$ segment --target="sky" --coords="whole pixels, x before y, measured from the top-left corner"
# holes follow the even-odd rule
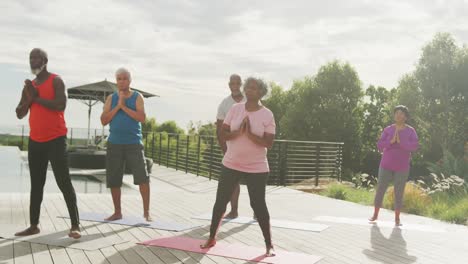
[[[33,78],[30,72],[28,58],[30,49],[40,47],[47,51],[49,56],[48,70],[60,75],[68,88],[105,79],[114,81],[116,68],[125,67],[132,72],[132,87],[157,94],[161,97],[146,100],[145,105],[148,117],[155,117],[158,122],[174,120],[184,129],[190,120],[206,122],[215,120],[217,106],[223,98],[229,95],[228,80],[230,74],[237,73],[244,77],[254,76],[278,83],[288,90],[295,80],[314,75],[321,66],[335,59],[350,63],[357,71],[364,87],[370,84],[393,88],[404,74],[412,71],[421,53],[421,48],[432,39],[437,32],[450,32],[460,46],[468,41],[468,0],[435,1],[431,0],[400,1],[340,0],[318,1],[303,0],[235,1],[207,0],[200,1],[124,0],[37,1],[23,0],[19,1],[0,1],[0,34],[0,64],[2,100],[0,107],[0,127],[9,127],[27,124],[27,119],[17,121],[14,110],[19,100],[24,79]],[[66,112],[67,126],[77,128],[87,128],[87,107],[78,101],[70,100]],[[93,107],[91,127],[98,128],[102,104]]]

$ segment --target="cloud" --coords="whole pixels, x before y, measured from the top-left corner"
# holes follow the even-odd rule
[[[105,79],[114,80],[114,70],[123,65],[132,71],[133,86],[161,95],[150,108],[159,119],[192,120],[206,120],[211,119],[219,101],[226,96],[228,75],[235,72],[245,77],[253,74],[278,83],[288,88],[295,79],[314,74],[320,66],[331,60],[338,59],[350,62],[357,70],[363,83],[393,87],[404,73],[410,72],[418,58],[422,46],[432,38],[437,31],[450,31],[460,43],[468,43],[468,4],[466,0],[442,1],[396,1],[378,2],[367,0],[334,0],[322,2],[304,0],[290,1],[214,1],[174,1],[112,0],[52,1],[45,3],[30,0],[26,1],[1,1],[0,6],[3,14],[0,18],[2,40],[0,44],[0,62],[27,75],[28,71],[28,50],[40,46],[49,52],[49,68],[61,74],[68,87]]]

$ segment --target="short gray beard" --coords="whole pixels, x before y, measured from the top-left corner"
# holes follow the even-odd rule
[[[44,70],[47,64],[43,64],[40,68],[34,68],[36,69],[31,68],[31,73],[37,76],[39,74]]]

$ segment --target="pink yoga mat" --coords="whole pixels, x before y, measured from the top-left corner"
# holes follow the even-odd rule
[[[277,251],[275,257],[265,257],[265,248],[258,248],[237,244],[217,243],[216,246],[209,249],[201,249],[200,246],[204,241],[204,240],[193,239],[188,237],[182,237],[176,236],[174,237],[168,237],[151,240],[139,243],[137,244],[187,251],[197,253],[212,255],[230,258],[256,262],[276,264],[288,264],[292,263],[297,264],[312,264],[318,262],[321,258],[321,257],[299,253],[288,252],[284,251]]]

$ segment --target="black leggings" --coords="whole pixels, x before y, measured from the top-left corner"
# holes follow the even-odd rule
[[[210,232],[210,238],[215,238],[218,228],[226,210],[227,205],[230,200],[235,187],[239,182],[242,176],[244,177],[247,185],[250,200],[250,204],[256,216],[264,237],[267,247],[272,245],[271,239],[270,218],[265,199],[265,195],[266,183],[269,173],[248,173],[230,169],[223,166],[221,172],[218,184],[216,200],[213,210]]]
[[[66,137],[61,137],[45,142],[37,142],[29,139],[28,154],[28,158],[31,184],[30,199],[30,221],[31,225],[37,225],[39,222],[41,205],[43,198],[43,191],[46,179],[48,163],[50,161],[54,174],[56,182],[63,195],[66,202],[72,225],[78,225],[79,223],[76,194],[70,179],[67,154],[67,149]]]

